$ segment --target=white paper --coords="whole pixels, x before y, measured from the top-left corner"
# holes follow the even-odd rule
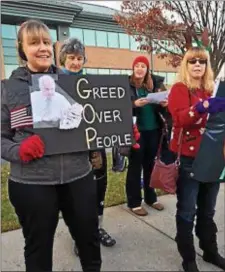
[[[78,128],[81,122],[82,118],[83,106],[77,103],[74,103],[70,108],[65,111],[64,112],[62,117],[60,121],[60,129],[65,129],[63,130]]]
[[[151,104],[158,104],[168,99],[168,96],[170,91],[162,91],[164,92],[149,93],[146,98],[149,102]]]

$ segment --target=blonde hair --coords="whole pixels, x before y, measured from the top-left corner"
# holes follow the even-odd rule
[[[214,87],[214,74],[212,69],[211,66],[209,53],[203,48],[199,47],[191,47],[185,54],[181,63],[180,70],[178,74],[177,81],[177,82],[181,82],[187,86],[190,90],[194,90],[198,88],[203,88],[205,92],[212,94]],[[197,85],[196,83],[192,81],[189,75],[187,68],[188,60],[192,59],[194,58],[198,58],[207,60],[206,69],[203,77],[202,78],[201,86]]]
[[[48,29],[47,25],[40,21],[31,19],[32,20],[25,21],[20,27],[18,31],[17,38],[17,47],[19,59],[21,64],[24,64],[27,60],[27,59],[23,50],[23,36],[25,32],[28,36],[28,39],[31,39],[35,37],[35,38],[40,39],[40,37],[43,37],[49,39],[49,40],[52,44],[52,41],[49,28]]]

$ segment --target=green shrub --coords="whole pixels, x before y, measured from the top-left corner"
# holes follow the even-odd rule
[[[2,232],[4,232],[20,228],[20,226],[14,211],[14,209],[11,204],[8,197],[8,184],[9,164],[3,164],[1,168],[1,183],[2,187],[1,194],[1,209],[2,207],[1,216],[1,224]],[[105,206],[108,207],[118,205],[126,202],[125,190],[125,186],[126,172],[120,173],[114,173],[111,169],[112,164],[111,153],[108,157],[108,183],[105,201]],[[157,194],[160,195],[165,194],[165,193],[157,189]]]

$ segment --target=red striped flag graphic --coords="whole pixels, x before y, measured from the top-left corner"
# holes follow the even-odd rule
[[[13,110],[10,112],[11,118],[11,127],[12,129],[17,128],[29,126],[32,126],[33,124],[33,119],[31,115],[29,115],[29,112],[27,107],[21,107],[23,108],[18,108]]]

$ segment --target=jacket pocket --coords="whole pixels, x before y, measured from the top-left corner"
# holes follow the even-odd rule
[[[22,172],[22,179],[29,180],[30,182],[34,181],[35,182],[39,182],[37,181],[44,182],[44,181],[53,182],[59,180],[60,176],[60,167],[56,160],[47,156],[43,157],[43,158],[32,161],[31,162],[26,164],[22,164],[21,169],[22,169],[21,174]]]

